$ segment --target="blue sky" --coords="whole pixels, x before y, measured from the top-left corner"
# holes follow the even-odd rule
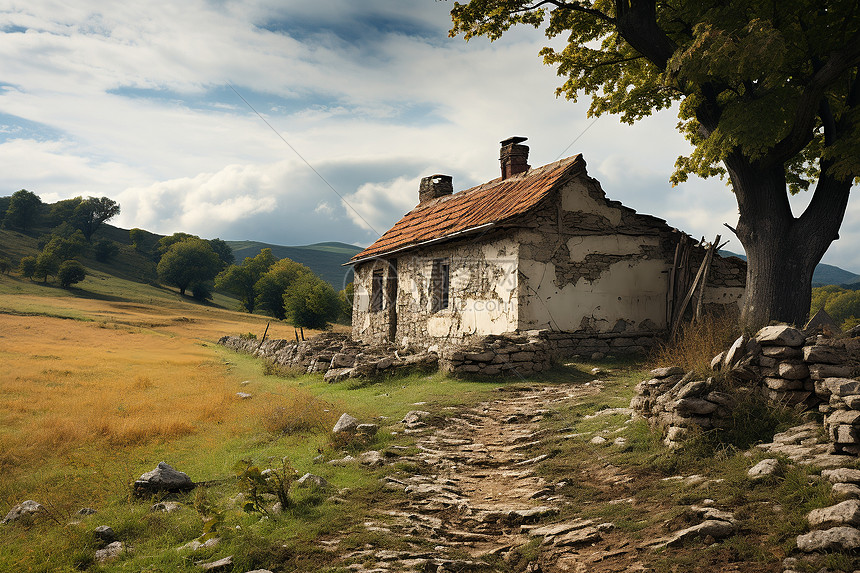
[[[498,142],[514,134],[528,137],[533,167],[552,162],[578,137],[565,155],[584,154],[590,175],[599,179],[608,196],[642,212],[652,214],[695,236],[730,238],[728,250],[742,250],[723,224],[737,222],[737,208],[729,188],[722,181],[693,179],[673,189],[668,181],[676,157],[689,151],[669,110],[629,127],[606,115],[590,128],[586,100],[575,104],[553,96],[560,79],[537,55],[548,39],[532,28],[514,29],[499,42],[448,37],[450,2],[427,0],[329,0],[325,2],[197,0],[106,3],[102,1],[7,0],[0,4],[0,174],[0,195],[27,188],[49,202],[80,195],[110,196],[123,206],[115,224],[168,234],[179,231],[232,240],[246,239],[293,245],[332,240],[367,245],[416,204],[419,178],[440,172],[453,175],[455,191],[498,177]],[[840,238],[823,260],[860,273],[860,204],[850,203]],[[231,85],[288,141],[288,146],[234,92]],[[806,197],[797,197],[794,208],[801,209]]]

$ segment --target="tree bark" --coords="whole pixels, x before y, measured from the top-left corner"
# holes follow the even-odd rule
[[[811,299],[811,284],[813,272],[831,243],[838,238],[838,231],[843,219],[852,181],[840,181],[826,173],[828,166],[825,162],[810,205],[799,218],[793,216],[788,200],[784,167],[754,164],[737,154],[728,156],[725,162],[730,175],[740,212],[737,235],[747,253],[746,298],[741,314],[741,324],[746,329],[754,331],[770,322],[777,321],[801,326],[807,321]]]

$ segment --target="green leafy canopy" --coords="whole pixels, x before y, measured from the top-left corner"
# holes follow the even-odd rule
[[[726,174],[722,162],[731,154],[739,154],[753,162],[783,164],[788,188],[791,193],[806,189],[819,176],[823,161],[831,176],[847,181],[860,173],[860,99],[857,67],[860,62],[860,8],[855,0],[816,2],[794,0],[770,2],[748,0],[647,2],[643,1],[473,0],[465,4],[453,3],[451,36],[462,33],[467,40],[479,35],[495,40],[517,23],[544,28],[549,38],[567,35],[567,45],[562,49],[547,47],[540,52],[546,64],[555,66],[565,80],[556,93],[575,101],[581,93],[592,97],[588,115],[617,114],[629,124],[679,102],[679,129],[695,148],[689,155],[679,157],[671,181],[680,184],[691,174],[707,177]]]

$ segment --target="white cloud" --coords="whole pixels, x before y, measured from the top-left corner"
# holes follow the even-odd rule
[[[590,128],[586,98],[577,105],[554,97],[554,89],[562,80],[540,62],[537,52],[550,41],[531,28],[511,30],[499,41],[448,39],[450,3],[331,0],[325,3],[267,0],[155,0],[147,3],[35,0],[25,3],[13,0],[0,7],[0,27],[27,31],[3,34],[4,56],[0,63],[0,110],[30,127],[0,134],[0,168],[7,194],[25,187],[51,200],[83,194],[109,195],[122,203],[121,224],[167,233],[185,231],[197,234],[297,244],[330,239],[365,244],[386,229],[415,204],[419,178],[435,173],[453,174],[456,191],[498,176],[498,142],[512,135],[529,136],[532,166],[552,162],[577,137],[568,154],[582,153],[609,196],[697,235],[712,236],[737,217],[733,196],[721,182],[693,180],[674,189],[667,183],[676,157],[689,148],[675,129],[674,109],[629,127],[605,116]],[[839,241],[827,258],[860,266],[845,238],[860,235],[860,222],[852,203]],[[267,120],[362,216],[353,213],[227,86],[229,81]]]

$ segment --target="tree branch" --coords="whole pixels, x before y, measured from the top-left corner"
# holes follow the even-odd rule
[[[806,146],[813,136],[813,129],[816,117],[820,109],[820,102],[824,95],[825,90],[845,72],[860,63],[860,31],[853,37],[842,50],[832,53],[829,59],[814,74],[798,100],[793,124],[789,134],[775,145],[761,162],[765,164],[782,164]]]
[[[559,9],[565,9],[588,14],[596,17],[605,22],[615,24],[615,19],[601,11],[583,6],[578,2],[567,2],[556,0],[542,0],[541,2],[510,11],[513,13],[525,12],[537,9],[547,4],[556,6]]]
[[[676,45],[660,27],[657,23],[656,0],[616,0],[616,26],[619,33],[632,47],[644,56],[662,71],[666,69],[667,63],[676,50]]]

